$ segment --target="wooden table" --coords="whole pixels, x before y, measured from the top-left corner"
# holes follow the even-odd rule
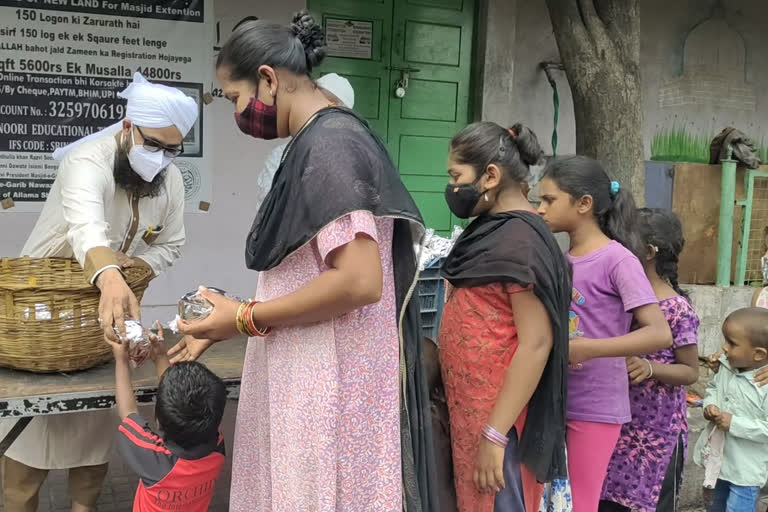
[[[19,418],[13,428],[0,443],[0,456],[2,456],[35,416],[71,413],[113,408],[115,404],[114,361],[82,372],[48,374],[39,374],[0,368],[0,419]],[[245,337],[216,344],[199,359],[226,383],[229,398],[238,398],[246,343]],[[133,381],[138,404],[153,403],[156,394],[158,381],[155,375],[153,364],[149,361],[133,372]],[[166,343],[169,348],[181,337],[166,334]]]

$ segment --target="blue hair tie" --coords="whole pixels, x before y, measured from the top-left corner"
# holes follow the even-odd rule
[[[620,189],[620,185],[619,182],[615,181],[611,181],[610,186],[610,191],[612,196],[614,196],[618,194]]]

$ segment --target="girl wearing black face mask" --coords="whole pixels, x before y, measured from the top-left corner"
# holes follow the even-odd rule
[[[235,438],[230,510],[254,512],[282,510],[402,512],[427,512],[437,511],[428,397],[421,353],[418,294],[412,294],[418,276],[413,243],[425,232],[421,217],[385,147],[353,111],[332,105],[309,75],[325,54],[324,33],[305,11],[288,28],[261,20],[240,25],[218,54],[217,73],[224,94],[232,101],[239,130],[257,138],[292,137],[246,240],[246,265],[259,273],[256,301],[241,304],[214,293],[202,292],[214,305],[214,312],[204,320],[181,326],[190,336],[174,352],[179,359],[196,357],[215,340],[230,339],[240,332],[251,337],[245,358]]]
[[[566,475],[565,450],[565,407],[568,354],[568,316],[571,288],[567,264],[551,232],[533,211],[524,194],[530,166],[539,162],[543,153],[532,131],[519,124],[507,129],[493,123],[475,123],[454,136],[447,164],[450,181],[446,188],[446,200],[452,212],[460,218],[476,217],[457,241],[443,267],[443,275],[452,286],[443,314],[439,337],[440,360],[451,419],[451,437],[459,511],[507,512],[538,509],[542,489],[538,483]]]

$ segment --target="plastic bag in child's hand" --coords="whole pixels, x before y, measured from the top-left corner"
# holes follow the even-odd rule
[[[199,291],[195,290],[184,295],[178,302],[178,317],[184,321],[201,320],[207,317],[213,310],[213,305],[202,296]],[[208,290],[219,294],[242,303],[242,300],[218,288],[209,287]]]
[[[144,328],[139,321],[131,319],[125,319],[125,337],[121,336],[118,329],[115,326],[115,332],[121,343],[127,343],[129,357],[132,367],[137,368],[141,366],[150,356],[150,337],[152,333]]]

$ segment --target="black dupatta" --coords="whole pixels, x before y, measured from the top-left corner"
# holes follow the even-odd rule
[[[568,356],[568,317],[572,292],[569,266],[549,229],[538,215],[524,211],[512,211],[499,214],[485,215],[474,220],[458,239],[442,268],[442,275],[456,288],[482,286],[494,283],[513,283],[526,287],[533,284],[533,290],[548,312],[553,330],[553,347],[539,383],[528,405],[528,413],[520,441],[520,460],[528,466],[541,483],[567,475],[565,451]]]
[[[407,512],[438,512],[429,398],[423,360],[418,294],[414,292],[418,273],[414,244],[420,242],[424,232],[424,224],[419,211],[405,187],[385,146],[372,132],[365,121],[352,111],[341,107],[329,107],[318,112],[289,144],[273,180],[273,184],[258,213],[246,241],[246,261],[248,268],[259,271],[271,270],[288,256],[311,241],[325,226],[354,211],[368,211],[376,217],[394,218],[393,258],[398,327],[401,334],[401,425],[402,475]]]

